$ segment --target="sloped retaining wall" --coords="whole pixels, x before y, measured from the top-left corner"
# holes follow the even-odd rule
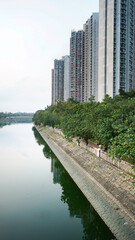
[[[93,143],[94,144],[90,144],[90,142],[87,146],[86,143],[82,140],[81,140],[79,145],[85,149],[96,155],[98,157],[100,157],[105,160],[109,162],[115,166],[128,173],[130,173],[134,175],[135,175],[135,172],[132,167],[134,166],[132,165],[131,164],[127,162],[122,160],[120,161],[116,160],[118,159],[113,159],[110,157],[108,157],[107,152],[103,151],[99,146]],[[63,135],[64,136],[61,130],[55,128],[54,131],[58,133]],[[78,143],[77,138],[74,138],[73,141],[75,143],[78,145]]]
[[[36,127],[40,134],[55,154],[64,167],[77,185],[84,194],[88,200],[93,206],[98,213],[106,224],[117,238],[117,240],[135,240],[135,221],[121,204],[115,197],[111,194],[84,169],[80,166],[80,164],[73,159],[69,154],[62,149],[60,145],[58,145],[55,141],[47,132],[43,132],[40,128]]]

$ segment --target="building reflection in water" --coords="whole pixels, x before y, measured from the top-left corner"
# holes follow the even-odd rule
[[[108,228],[91,205],[83,194],[74,182],[62,165],[54,154],[50,148],[45,142],[38,132],[34,127],[33,130],[36,140],[39,145],[43,145],[43,152],[45,157],[51,160],[51,171],[53,174],[53,180],[54,184],[58,183],[61,185],[62,189],[61,201],[67,204],[70,216],[71,217],[80,218],[82,223],[84,236],[83,235],[83,240],[108,240],[115,239],[115,238]]]

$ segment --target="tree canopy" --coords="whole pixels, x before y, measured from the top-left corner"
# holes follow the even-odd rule
[[[81,139],[85,139],[86,143],[90,140],[98,144],[102,144],[106,150],[107,149],[110,156],[115,157],[119,160],[121,159],[135,163],[135,91],[133,89],[126,93],[120,90],[120,94],[112,98],[110,96],[106,95],[104,99],[101,103],[93,101],[93,99],[88,102],[80,103],[77,102],[72,99],[66,102],[60,101],[55,105],[48,106],[45,110],[41,110],[37,111],[34,115],[33,120],[36,125],[41,125],[61,128],[66,137],[69,138],[77,137]]]

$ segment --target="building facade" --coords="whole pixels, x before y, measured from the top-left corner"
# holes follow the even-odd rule
[[[90,80],[89,73],[89,68],[90,70],[89,63],[90,65],[90,60],[89,55],[90,57],[90,50],[89,52],[90,46],[90,19],[88,19],[84,25],[83,27],[84,33],[84,102],[88,101],[88,84]]]
[[[98,83],[98,100],[102,101],[106,94],[108,94],[112,97],[119,94],[119,89],[126,91],[133,87],[133,76],[134,60],[133,56],[134,36],[134,28],[133,24],[134,16],[134,0],[100,0],[99,3],[99,52]]]
[[[55,88],[54,75],[54,70],[53,68],[51,74],[52,72],[52,104],[55,104]]]
[[[91,17],[87,21],[85,25],[84,23],[84,30],[85,38],[84,49],[85,54],[84,61],[84,101],[88,101],[89,98],[93,96],[97,102],[98,98],[98,55],[98,41],[99,23],[99,14],[97,13],[93,13]]]
[[[83,30],[77,31],[79,32],[73,31],[71,32],[70,45],[70,97],[79,102],[83,102],[84,100],[84,32]]]
[[[54,62],[54,69],[52,71],[52,85],[53,83],[52,87],[53,91],[52,98],[53,101],[51,102],[54,104],[56,103],[58,99],[63,100],[64,98],[64,61],[62,59],[60,60],[55,59]]]
[[[67,101],[70,97],[70,56],[67,55],[63,57],[62,58],[64,62],[64,101]]]

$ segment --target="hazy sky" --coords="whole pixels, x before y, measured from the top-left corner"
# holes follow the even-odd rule
[[[53,67],[53,60],[56,58],[60,59],[63,56],[69,54],[69,42],[71,31],[72,29],[79,30],[83,28],[83,25],[93,12],[98,12],[98,0],[0,0],[0,111],[9,112],[9,111],[14,112],[21,111],[32,112],[40,109],[44,109],[46,106],[51,104],[51,70]]]

